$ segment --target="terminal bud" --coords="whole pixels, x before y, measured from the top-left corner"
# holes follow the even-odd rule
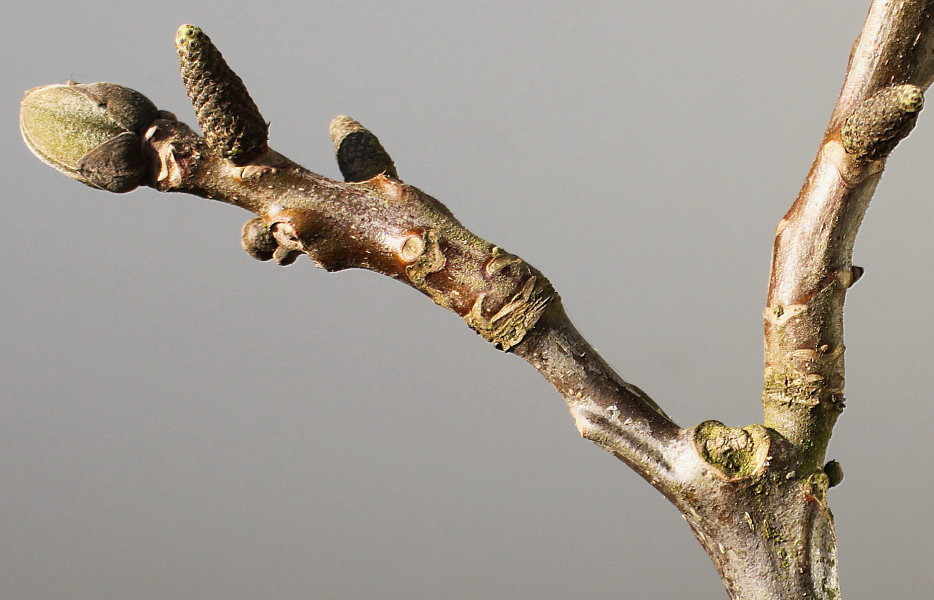
[[[142,156],[140,135],[158,116],[158,110],[150,100],[135,90],[111,83],[78,84],[70,82],[35,88],[27,92],[21,103],[20,128],[26,145],[42,161],[65,174],[92,187],[119,193],[129,191],[139,185],[147,175],[148,168]]]

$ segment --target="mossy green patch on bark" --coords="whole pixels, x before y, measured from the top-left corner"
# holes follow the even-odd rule
[[[739,480],[749,478],[760,472],[766,466],[770,444],[770,438],[765,428],[760,425],[751,425],[744,428],[730,428],[718,421],[712,420],[703,422],[694,428],[693,439],[696,449],[705,462],[714,467],[719,475],[728,480]]]

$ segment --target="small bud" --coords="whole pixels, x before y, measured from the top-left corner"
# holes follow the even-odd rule
[[[865,271],[863,267],[853,265],[851,268],[851,277],[850,282],[848,287],[852,287],[855,283],[861,279]]]
[[[267,261],[273,258],[274,254],[278,247],[278,243],[263,219],[259,218],[255,218],[245,223],[243,228],[241,241],[243,249],[252,257],[261,261]]]
[[[398,179],[397,173],[392,160],[375,135],[354,119],[341,115],[332,120],[330,127],[330,135],[334,144],[334,149],[340,169],[347,182],[359,182],[368,180],[382,173]]]
[[[882,160],[911,132],[917,120],[918,114],[923,107],[924,99],[922,90],[915,85],[905,84],[882,89],[856,107],[846,120],[840,131],[841,141],[847,153],[865,160]]]
[[[67,175],[90,186],[113,191],[128,191],[138,185],[145,173],[137,135],[157,118],[158,110],[145,96],[131,89],[110,83],[78,84],[72,83],[50,85],[29,90],[21,103],[20,126],[25,143],[40,160]],[[99,147],[108,143],[108,148],[97,151]],[[107,180],[108,174],[116,179],[112,181]],[[134,150],[133,137],[137,146]],[[122,136],[128,132],[131,137]]]
[[[839,462],[835,460],[831,460],[823,467],[829,481],[829,487],[834,487],[840,484],[843,480],[844,476],[842,467]]]

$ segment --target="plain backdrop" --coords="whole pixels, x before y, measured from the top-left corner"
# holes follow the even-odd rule
[[[143,189],[122,197],[86,188],[49,169],[29,154],[18,133],[17,106],[26,88],[73,79],[127,84],[194,125],[177,69],[173,39],[184,21],[204,27],[248,86],[271,127],[271,146],[317,172],[338,177],[327,129],[333,115],[351,114],[378,134],[406,180],[444,201],[471,230],[532,262],[551,278],[580,329],[624,376],[647,391],[684,427],[713,417],[736,427],[760,421],[761,323],[774,227],[796,196],[839,90],[851,45],[860,30],[869,1],[771,2],[277,2],[119,3],[34,0],[8,9],[2,22],[2,205],[0,321],[0,597],[4,600],[87,600],[723,598],[718,576],[674,508],[619,461],[579,437],[560,397],[524,362],[496,351],[453,316],[405,286],[363,271],[326,275],[305,258],[287,269],[251,260],[239,247],[239,227],[252,215],[226,205]],[[894,153],[858,239],[854,262],[867,270],[847,301],[847,405],[830,448],[847,478],[830,496],[837,523],[843,588],[848,598],[927,598],[932,586],[932,344],[934,181],[934,115],[923,114],[916,130]]]

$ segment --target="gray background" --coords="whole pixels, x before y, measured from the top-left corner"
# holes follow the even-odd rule
[[[456,318],[400,284],[365,272],[323,273],[304,258],[288,269],[251,260],[239,249],[239,230],[248,213],[199,199],[144,190],[120,197],[84,188],[37,162],[20,142],[15,114],[24,89],[51,82],[110,80],[134,87],[194,124],[177,72],[173,33],[183,21],[202,25],[250,87],[271,127],[274,148],[320,173],[337,176],[326,128],[333,115],[348,113],[372,128],[390,150],[404,179],[441,199],[476,233],[528,259],[552,278],[576,322],[606,358],[686,427],[712,417],[737,426],[760,420],[761,322],[773,230],[800,186],[838,91],[851,43],[860,29],[869,1],[769,2],[313,2],[121,4],[35,0],[8,10],[2,26],[3,233],[0,237],[2,380],[0,411],[0,599],[11,600],[394,598],[723,598],[720,581],[675,510],[621,463],[578,436],[561,400],[525,363],[493,350]],[[931,566],[931,336],[934,115],[924,114],[915,133],[896,151],[861,232],[854,260],[867,271],[847,302],[848,405],[830,450],[846,469],[846,482],[831,494],[840,539],[842,583],[850,598],[925,598],[934,582]]]

